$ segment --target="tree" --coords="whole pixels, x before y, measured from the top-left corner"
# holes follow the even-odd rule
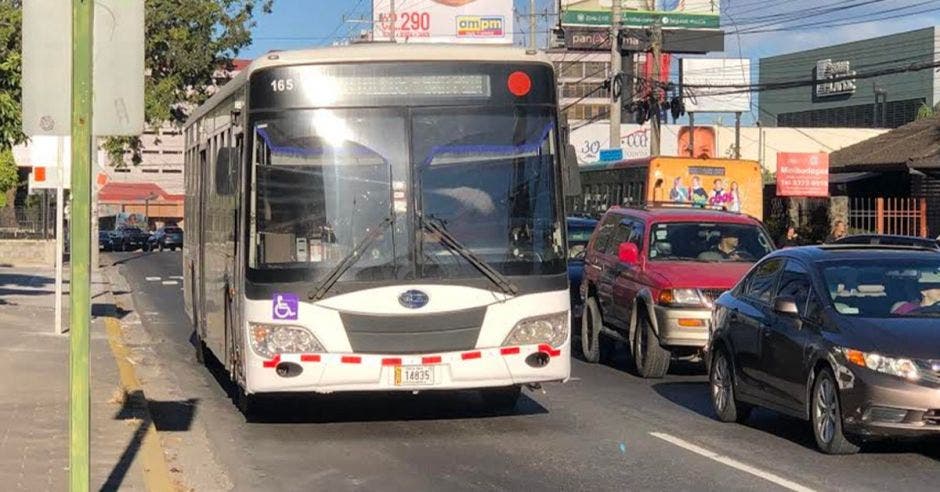
[[[251,41],[251,30],[255,24],[255,12],[270,13],[274,0],[146,0],[145,64],[148,72],[145,89],[145,115],[147,124],[152,127],[158,127],[167,122],[179,125],[184,122],[190,110],[203,102],[211,95],[210,90],[216,84],[220,69],[231,69],[231,62]],[[126,164],[127,155],[135,165],[140,162],[141,143],[137,137],[109,138],[104,145],[112,165],[121,166]]]
[[[7,192],[18,185],[18,173],[11,151],[12,146],[24,141],[25,137],[21,130],[20,86],[21,64],[21,2],[17,0],[6,0],[0,3],[0,209],[7,205]]]

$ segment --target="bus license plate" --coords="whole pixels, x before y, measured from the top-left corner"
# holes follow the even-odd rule
[[[413,366],[395,366],[394,381],[395,386],[434,385],[434,366],[429,366],[415,365]]]

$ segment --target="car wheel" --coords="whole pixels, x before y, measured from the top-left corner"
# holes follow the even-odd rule
[[[724,350],[718,350],[710,367],[709,377],[711,398],[714,410],[719,420],[723,422],[736,422],[741,423],[747,420],[752,411],[752,407],[737,401],[734,390],[734,373],[729,359]]]
[[[646,314],[641,311],[637,317],[637,322],[633,342],[633,359],[637,375],[646,378],[661,378],[667,373],[671,358],[671,353],[659,345],[658,338],[654,332]]]
[[[521,394],[521,386],[515,385],[513,386],[496,388],[482,389],[481,396],[486,407],[498,411],[510,411],[515,409]]]
[[[595,297],[588,297],[584,304],[581,322],[581,339],[582,353],[585,360],[591,363],[597,363],[600,359],[600,339],[602,322],[602,317]]]
[[[811,421],[814,435],[818,448],[826,454],[853,454],[859,451],[859,447],[853,443],[844,435],[839,392],[833,373],[828,367],[819,372],[814,383],[812,395]]]

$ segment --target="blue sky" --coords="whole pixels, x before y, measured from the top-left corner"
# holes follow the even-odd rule
[[[801,22],[817,22],[818,26],[802,31],[728,34],[725,55],[755,58],[865,38],[940,24],[940,1],[929,0],[721,0],[723,28],[730,33],[741,30],[792,26]],[[254,33],[255,43],[242,53],[242,57],[253,58],[273,49],[292,49],[327,44],[332,40],[355,34],[360,30],[371,28],[367,22],[344,22],[343,17],[370,20],[372,0],[275,0],[274,14],[259,16]],[[554,11],[555,0],[537,0],[537,12]],[[527,14],[528,0],[514,0],[517,12]],[[547,31],[548,22],[555,22],[554,18],[541,18],[539,24],[539,32]],[[516,18],[516,31],[524,31],[527,27],[525,18]],[[803,17],[799,13],[824,8],[826,12],[812,11]],[[863,22],[879,15],[883,20]],[[841,26],[831,26],[839,22],[852,24]],[[520,43],[525,36],[519,32]],[[403,0],[409,2],[429,0]]]

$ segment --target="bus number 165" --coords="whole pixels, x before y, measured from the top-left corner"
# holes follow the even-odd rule
[[[271,81],[272,90],[275,92],[293,91],[294,87],[294,81],[291,79],[277,79]]]

